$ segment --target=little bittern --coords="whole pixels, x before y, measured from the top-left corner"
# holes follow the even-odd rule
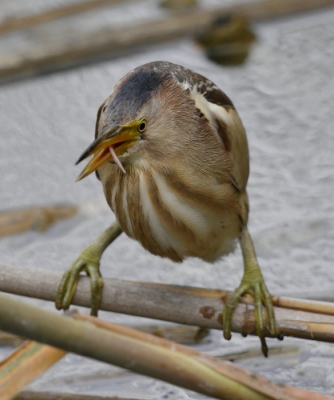
[[[264,337],[266,325],[272,336],[278,336],[272,302],[257,261],[251,238],[247,229],[248,203],[246,188],[249,172],[249,160],[247,140],[242,123],[232,102],[216,85],[206,78],[186,68],[167,62],[153,62],[138,67],[123,77],[99,109],[96,123],[95,140],[80,157],[78,162],[94,155],[77,179],[82,179],[95,170],[102,183],[106,199],[116,217],[117,221],[85,249],[64,275],[59,287],[56,302],[57,309],[69,307],[81,271],[86,271],[91,279],[92,301],[92,314],[97,314],[101,298],[102,282],[99,270],[99,264],[103,251],[123,231],[153,254],[179,262],[188,257],[197,257],[211,263],[234,250],[236,240],[240,241],[244,262],[244,274],[239,287],[227,298],[223,313],[223,329],[225,338],[230,340],[232,315],[240,296],[246,293],[253,294],[257,333],[261,340],[263,353],[268,354]],[[267,324],[263,316],[262,305],[266,308]]]

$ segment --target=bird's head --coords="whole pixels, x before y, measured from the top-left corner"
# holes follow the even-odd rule
[[[194,154],[193,160],[199,158],[197,142],[202,138],[206,141],[205,132],[211,126],[216,127],[223,141],[225,137],[217,128],[219,119],[215,114],[217,106],[233,108],[233,105],[227,96],[222,92],[208,79],[188,69],[172,63],[161,61],[157,61],[142,65],[130,72],[121,79],[105,102],[101,106],[98,112],[95,135],[95,141],[83,152],[77,163],[92,155],[94,155],[77,179],[80,180],[99,168],[109,168],[111,163],[116,164],[125,174],[127,169],[139,162],[143,162],[151,166],[163,160],[165,166],[171,166],[187,152]],[[221,148],[218,140],[215,146]]]
[[[151,148],[153,153],[157,154],[166,148],[167,140],[160,141],[162,136],[167,137],[177,130],[175,125],[180,118],[175,117],[175,108],[177,103],[182,102],[182,95],[185,96],[185,91],[180,89],[171,75],[169,69],[163,67],[174,64],[150,63],[135,69],[122,78],[106,101],[102,104],[98,112],[96,127],[95,139],[82,154],[78,160],[77,164],[88,157],[94,155],[76,180],[82,179],[108,162],[115,163],[125,173],[124,167],[144,152]],[[156,150],[153,149],[157,142]]]

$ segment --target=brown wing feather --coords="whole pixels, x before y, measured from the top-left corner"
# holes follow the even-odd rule
[[[241,191],[245,189],[247,183],[249,172],[249,159],[247,139],[244,128],[237,112],[232,102],[226,94],[216,86],[213,82],[201,75],[188,69],[178,66],[171,67],[171,72],[175,79],[185,88],[189,88],[191,96],[195,101],[195,105],[205,116],[213,126],[221,140],[229,158],[232,162],[231,179],[234,185]]]
[[[232,162],[232,167],[231,174],[234,183],[240,191],[245,190],[249,174],[249,160],[248,145],[245,130],[238,114],[236,110],[215,105],[210,106],[211,113],[215,120],[217,132],[221,139],[228,156]]]

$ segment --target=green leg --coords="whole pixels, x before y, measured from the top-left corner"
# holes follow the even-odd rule
[[[91,315],[97,315],[101,301],[103,281],[99,272],[100,259],[104,251],[122,232],[122,230],[118,222],[116,221],[106,230],[90,245],[84,250],[64,274],[58,287],[56,298],[56,308],[67,310],[69,307],[76,289],[80,273],[84,271],[90,276],[91,282]]]
[[[261,340],[262,352],[266,358],[268,354],[268,350],[265,339],[265,324],[262,311],[262,305],[264,305],[266,310],[268,329],[272,336],[279,336],[279,332],[277,328],[275,318],[271,296],[265,284],[264,279],[257,261],[255,251],[251,237],[246,227],[245,226],[240,238],[240,243],[243,255],[244,263],[244,272],[243,277],[239,286],[236,290],[229,295],[225,303],[223,314],[223,326],[224,338],[228,340],[231,338],[231,326],[233,313],[240,297],[248,292],[254,296],[254,305],[256,328],[257,334]]]

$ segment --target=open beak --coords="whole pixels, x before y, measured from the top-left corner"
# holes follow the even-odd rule
[[[108,161],[113,160],[125,174],[125,171],[118,157],[123,154],[140,139],[140,135],[136,128],[137,124],[138,123],[134,122],[127,125],[120,126],[116,126],[105,133],[94,141],[81,155],[76,163],[76,165],[91,155],[94,155],[75,181],[78,181],[86,177]]]

